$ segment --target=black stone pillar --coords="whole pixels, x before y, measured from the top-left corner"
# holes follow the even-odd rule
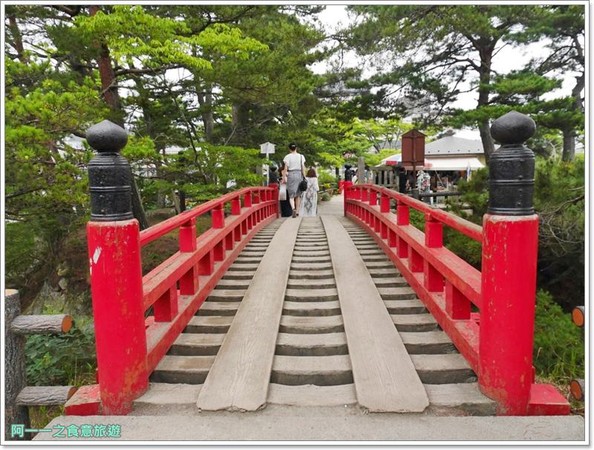
[[[91,202],[91,221],[118,221],[133,219],[131,197],[131,189],[132,179],[130,166],[127,160],[119,154],[120,150],[125,147],[128,137],[125,129],[107,120],[88,128],[86,135],[87,143],[99,153],[90,161],[88,170]]]
[[[494,121],[491,127],[491,134],[494,140],[500,143],[501,147],[492,154],[489,161],[489,195],[488,214],[501,215],[522,216],[534,214],[533,196],[534,186],[535,161],[534,152],[522,144],[533,135],[536,129],[535,122],[527,116],[518,112],[512,111]]]

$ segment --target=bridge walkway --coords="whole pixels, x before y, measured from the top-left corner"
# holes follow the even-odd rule
[[[374,240],[342,214],[342,198],[336,197],[334,201],[322,203],[319,217],[277,220],[259,232],[237,258],[152,375],[149,391],[135,402],[139,412],[155,406],[180,403],[203,410],[229,410],[254,411],[270,405],[319,406],[356,405],[370,412],[424,412],[432,414],[452,414],[495,415],[495,403],[479,392],[475,374]]]
[[[118,441],[204,442],[271,441],[349,441],[396,442],[477,441],[494,444],[503,441],[535,441],[580,442],[586,437],[584,418],[577,416],[495,416],[495,404],[478,391],[475,375],[416,297],[369,235],[343,216],[342,197],[321,204],[318,218],[278,219],[259,232],[245,248],[153,374],[149,390],[134,402],[134,410],[126,416],[59,416],[45,427],[115,423],[122,429]],[[399,352],[384,348],[370,356],[356,344],[382,336]],[[377,393],[391,399],[390,408],[400,412],[369,413],[379,410]],[[34,440],[57,440],[49,433],[39,433]],[[397,396],[410,388],[415,402]],[[375,388],[364,377],[382,376]],[[411,412],[424,403],[423,392],[428,406],[421,412]],[[249,401],[257,411],[242,413]],[[269,372],[248,382],[247,377]],[[367,295],[359,296],[359,289],[367,289]],[[345,233],[350,237],[351,245],[344,242]],[[253,285],[259,295],[249,294]],[[366,267],[355,271],[357,262]],[[385,365],[377,361],[386,356]],[[393,333],[386,331],[386,321]]]

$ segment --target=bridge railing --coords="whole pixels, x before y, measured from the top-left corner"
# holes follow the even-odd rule
[[[521,144],[534,133],[534,121],[513,111],[495,121],[492,128],[493,137],[504,145],[491,156],[489,211],[484,217],[482,227],[454,215],[431,207],[425,203],[395,191],[375,185],[345,185],[345,215],[354,219],[374,237],[478,376],[479,387],[484,394],[497,401],[499,415],[569,414],[569,403],[553,386],[536,383],[532,360],[536,289],[536,267],[538,243],[538,217],[534,212],[532,204],[534,157],[533,152]],[[480,271],[443,246],[443,225],[449,227],[482,244],[482,264]],[[424,233],[410,224],[410,208],[423,214],[425,221]],[[392,213],[390,206],[393,199],[396,203],[396,214]]]
[[[78,398],[65,408],[67,413],[84,414],[126,414],[132,410],[132,402],[146,391],[150,375],[227,269],[256,232],[278,216],[277,190],[273,187],[253,187],[241,189],[205,203],[142,231],[131,213],[130,192],[131,175],[126,161],[117,152],[126,145],[127,137],[124,130],[111,122],[105,121],[90,128],[87,134],[88,143],[100,153],[89,164],[89,173],[92,213],[87,228],[87,234],[98,369],[98,387],[82,392],[87,398]],[[145,275],[142,271],[142,248],[172,232],[178,233],[179,250]],[[211,223],[209,229],[197,236],[196,219],[209,215]]]

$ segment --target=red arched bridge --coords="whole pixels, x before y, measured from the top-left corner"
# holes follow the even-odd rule
[[[106,121],[88,130],[89,143],[101,153],[89,166],[93,215],[88,225],[88,245],[98,364],[98,384],[79,389],[66,405],[67,415],[127,415],[160,395],[173,395],[176,390],[202,411],[257,411],[271,404],[310,406],[357,405],[371,412],[406,412],[467,415],[567,415],[571,411],[567,400],[551,385],[536,383],[532,362],[538,234],[538,219],[531,206],[534,160],[521,143],[531,135],[530,125],[512,114],[496,121],[491,132],[503,146],[492,156],[490,208],[481,227],[398,192],[374,185],[345,185],[344,196],[322,203],[318,218],[280,218],[276,186],[246,188],[224,195],[142,231],[130,213],[129,169],[117,152],[126,144],[125,134]],[[479,271],[444,246],[444,225],[482,245],[482,267]],[[146,245],[175,233],[180,249],[146,274],[142,272],[142,253]],[[423,231],[410,224],[413,209],[424,219]],[[196,220],[208,216],[210,228],[197,234]]]

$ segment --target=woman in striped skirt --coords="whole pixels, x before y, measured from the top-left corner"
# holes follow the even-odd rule
[[[297,145],[292,142],[289,146],[290,153],[285,156],[283,160],[287,171],[287,195],[288,195],[292,210],[292,217],[298,216],[302,192],[299,189],[299,184],[303,179],[305,175],[305,157],[301,154],[297,152]]]

